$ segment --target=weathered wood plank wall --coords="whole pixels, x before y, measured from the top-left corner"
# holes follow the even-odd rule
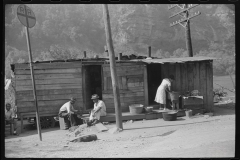
[[[118,80],[119,85],[120,99],[122,109],[122,113],[123,112],[129,111],[129,105],[134,104],[145,104],[144,81],[144,65],[140,64],[128,63],[121,64],[123,63],[119,64],[116,64],[116,68],[117,72]],[[108,113],[112,113],[115,112],[114,104],[114,100],[112,87],[112,83],[109,64],[105,64],[104,66],[103,64],[103,74],[104,84],[103,89],[104,89],[102,93],[103,101],[105,102],[107,110]]]
[[[36,92],[38,101],[39,113],[50,113],[57,114],[61,106],[69,100],[69,98],[74,97],[77,99],[75,106],[75,109],[79,109],[83,106],[82,91],[82,75],[81,70],[82,64],[79,62],[57,62],[53,63],[34,63],[34,69],[36,88]],[[16,79],[16,104],[18,108],[18,113],[34,112],[35,110],[32,82],[31,78],[30,69],[28,64],[16,64],[14,72]]]
[[[206,67],[207,79],[207,84],[206,82],[207,88],[207,96],[206,94],[207,100],[207,111],[213,112],[214,111],[213,108],[213,69],[212,62],[208,61],[210,62],[206,63]]]
[[[204,103],[203,107],[208,111],[212,111],[213,107],[212,90],[213,92],[213,77],[212,62],[210,61],[201,61],[199,62],[191,62],[170,64],[168,63],[162,64],[162,71],[161,69],[162,78],[168,78],[171,74],[175,77],[175,81],[172,85],[172,90],[180,92],[182,94],[186,93],[186,91],[189,91],[196,90],[200,91],[200,95],[204,96]]]
[[[206,71],[206,63],[204,62],[200,62],[199,66],[200,76],[199,74],[200,80],[199,78],[200,82],[200,87],[201,85],[200,89],[199,87],[200,93],[203,97],[204,101],[204,108],[207,108],[207,97],[208,99],[207,94],[207,87],[206,83],[207,85],[206,76],[207,78]]]

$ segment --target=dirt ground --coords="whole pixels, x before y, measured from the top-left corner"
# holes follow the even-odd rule
[[[235,157],[235,105],[227,105],[231,107],[214,106],[214,116],[210,117],[202,116],[197,116],[194,118],[178,117],[177,121],[165,121],[162,119],[134,121],[132,123],[128,121],[123,123],[124,130],[121,132],[116,134],[112,134],[107,131],[103,132],[98,132],[95,126],[85,129],[82,134],[97,134],[98,140],[90,142],[68,142],[72,137],[68,137],[69,130],[61,130],[57,127],[49,129],[42,130],[42,141],[40,141],[36,129],[33,130],[29,124],[25,124],[25,131],[18,136],[9,136],[5,138],[5,157],[10,158],[131,158],[136,157],[147,158],[156,157],[160,158],[169,157],[173,158],[178,157],[182,158],[187,157]],[[114,124],[107,124],[106,127],[110,129],[116,126]]]

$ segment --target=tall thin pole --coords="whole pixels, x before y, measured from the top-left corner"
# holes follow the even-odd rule
[[[170,24],[171,27],[176,25],[179,24],[184,27],[185,31],[186,47],[186,49],[188,53],[189,57],[193,57],[193,53],[191,37],[190,26],[190,19],[191,19],[201,14],[199,11],[194,13],[194,14],[189,15],[189,10],[199,5],[200,4],[191,5],[193,4],[184,4],[183,3],[184,7],[182,5],[178,4],[176,5],[172,5],[168,8],[171,9],[177,7],[181,8],[181,11],[177,13],[176,13],[169,17],[170,18],[174,17],[178,15],[179,15],[183,18],[179,20]]]
[[[148,57],[151,57],[151,46],[148,46]]]
[[[31,47],[29,33],[28,27],[25,27],[26,31],[27,45],[28,46],[29,58],[30,69],[32,78],[33,92],[35,104],[36,110],[36,114],[37,128],[40,140],[41,142],[42,140],[41,129],[39,119],[39,115],[38,106],[36,92],[35,81],[34,76],[34,72],[32,64],[32,60]]]
[[[122,116],[121,109],[120,98],[118,82],[116,71],[115,55],[113,47],[112,37],[111,32],[110,20],[108,8],[107,4],[103,4],[103,14],[105,27],[106,39],[108,50],[110,62],[110,67],[112,83],[114,99],[115,110],[116,120],[116,125],[117,129],[123,129],[122,122]]]
[[[189,20],[185,23],[187,23],[185,29],[186,44],[186,48],[188,52],[189,57],[193,57],[193,53],[192,46],[191,37],[190,26],[190,22]],[[189,17],[189,13],[188,9],[185,13],[185,17],[187,18]],[[185,8],[188,8],[188,4],[187,5],[186,3]]]

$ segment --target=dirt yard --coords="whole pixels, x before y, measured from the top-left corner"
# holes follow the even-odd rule
[[[234,106],[226,107],[214,107],[215,112],[213,117],[199,116],[189,119],[185,117],[178,117],[178,121],[165,121],[162,119],[134,121],[133,123],[129,122],[123,123],[124,131],[117,134],[112,134],[107,131],[98,133],[96,128],[94,126],[84,130],[84,134],[97,134],[98,140],[90,142],[69,142],[71,137],[68,136],[69,130],[59,130],[59,127],[42,130],[42,141],[40,141],[36,129],[34,130],[25,125],[26,129],[23,133],[18,136],[9,136],[5,138],[5,156],[8,158],[116,158],[149,157],[147,158],[156,157],[162,158],[165,157],[219,157],[235,157],[235,110]],[[106,127],[110,129],[116,126],[114,124],[107,124]]]

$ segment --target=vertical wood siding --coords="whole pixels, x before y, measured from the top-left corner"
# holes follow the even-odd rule
[[[206,72],[206,64],[205,62],[201,62],[199,68],[200,66],[200,76],[199,74],[200,80],[200,87],[201,85],[200,90],[202,97],[203,95],[204,101],[204,108],[207,108],[207,97],[208,99],[207,94],[207,86],[206,75],[207,77]]]
[[[206,94],[207,98],[207,111],[209,111],[213,112],[213,74],[212,61],[211,63],[210,61],[206,63],[207,79],[207,96]]]
[[[131,63],[126,63],[122,64],[117,64],[116,67],[120,96],[121,107],[123,112],[129,111],[129,105],[134,104],[145,104],[144,83],[144,66],[142,65]],[[107,112],[112,113],[110,112],[115,112],[114,104],[114,100],[112,87],[112,83],[109,64],[105,64],[104,66],[103,64],[103,74],[104,84],[103,89],[104,89],[102,93],[103,100],[106,104]]]
[[[181,72],[182,76],[181,74],[182,80],[182,88],[184,94],[186,91],[189,91],[188,86],[188,71],[187,73],[188,66],[187,68],[187,63],[183,63],[181,66]]]
[[[187,64],[187,68],[188,80],[187,78],[188,85],[188,89],[191,93],[192,90],[194,90],[194,80],[193,76],[194,64],[193,63],[189,63]]]
[[[177,63],[173,65],[171,64],[162,64],[162,69],[161,73],[163,78],[167,77],[171,74],[175,76],[175,82],[173,83],[172,90],[177,91],[178,91],[182,94],[186,94],[186,91],[198,90],[200,93],[204,98],[204,103],[203,107],[209,111],[212,111],[213,107],[213,101],[212,97],[213,87],[213,79],[212,62],[206,61],[201,61],[199,62],[194,62],[188,63],[190,62],[184,63]]]
[[[175,74],[175,83],[174,81],[176,88],[175,86],[175,90],[180,92],[181,94],[183,92],[182,85],[181,70],[181,64],[177,63],[176,65],[175,63],[175,69],[176,67]]]

